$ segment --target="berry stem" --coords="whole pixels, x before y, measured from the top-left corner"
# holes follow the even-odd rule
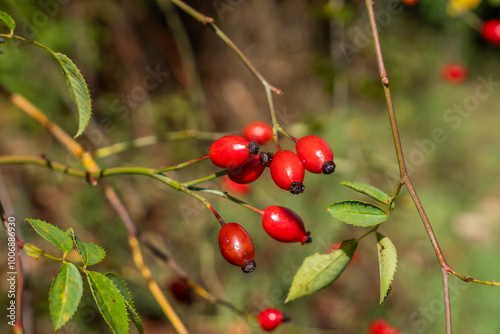
[[[215,195],[232,201],[260,215],[264,215],[264,211],[257,208],[225,192],[219,190],[203,188],[194,187],[190,187],[189,189],[194,191],[198,191]]]
[[[173,171],[178,170],[185,167],[204,160],[210,157],[209,156],[208,154],[207,154],[200,157],[181,163],[177,165],[173,166],[158,170],[156,170],[156,173],[161,173],[169,171]]]
[[[182,186],[190,188],[191,186],[206,182],[217,178],[223,176],[227,174],[227,170],[222,170],[215,173],[205,177],[198,179],[182,183],[181,184]]]

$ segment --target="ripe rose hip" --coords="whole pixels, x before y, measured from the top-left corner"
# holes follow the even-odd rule
[[[262,221],[264,230],[273,238],[282,242],[301,242],[302,244],[311,242],[310,233],[305,231],[305,228],[302,219],[293,211],[287,208],[279,206],[269,206],[264,211]]]
[[[272,127],[268,124],[264,122],[260,121],[256,121],[248,124],[243,129],[243,137],[250,141],[256,141],[259,145],[267,143],[273,139],[273,132]]]
[[[490,19],[483,24],[481,32],[483,38],[488,42],[493,44],[500,45],[500,19]]]
[[[370,324],[368,332],[370,334],[400,334],[400,332],[397,328],[393,327],[387,323],[384,319],[374,319]]]
[[[449,63],[442,67],[441,74],[444,80],[451,83],[457,83],[455,84],[461,83],[465,81],[468,75],[468,73],[467,69],[463,66],[459,64],[453,63]]]
[[[252,239],[246,230],[240,225],[236,223],[227,223],[220,230],[218,238],[219,246],[222,256],[230,263],[241,268],[246,273],[252,272],[256,266],[254,259],[254,247]]]
[[[263,310],[259,313],[258,318],[259,323],[263,330],[267,331],[271,331],[273,330],[284,321],[285,321],[289,320],[282,314],[282,312],[274,308],[268,308]]]
[[[237,168],[241,167],[247,163],[251,157],[257,155],[260,146],[254,141],[249,141],[243,137],[230,135],[231,136],[225,136],[218,139],[211,145],[209,152],[209,158],[215,165],[224,168]]]
[[[305,171],[304,165],[301,159],[293,152],[286,150],[281,150],[274,154],[270,167],[271,176],[276,185],[284,190],[288,190],[293,194],[299,194],[303,192],[305,187],[302,183],[304,179]]]
[[[319,137],[310,135],[301,138],[297,141],[296,146],[297,155],[302,159],[306,170],[313,173],[320,174],[320,173],[327,174],[333,173],[335,169],[335,165],[333,161],[334,156],[331,148],[326,141]]]
[[[241,167],[234,169],[227,169],[227,175],[229,179],[236,183],[241,184],[245,184],[250,183],[258,179],[261,175],[265,169],[265,167],[261,162],[260,156],[253,156],[247,164]]]

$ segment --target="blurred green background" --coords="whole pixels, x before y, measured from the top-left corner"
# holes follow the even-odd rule
[[[440,268],[420,219],[406,190],[397,198],[395,211],[380,229],[397,246],[399,262],[391,294],[383,307],[377,307],[379,291],[376,245],[373,235],[361,241],[357,259],[332,286],[313,295],[283,304],[294,274],[306,256],[327,251],[332,243],[361,236],[366,230],[346,225],[330,217],[324,208],[335,200],[366,199],[338,184],[342,181],[366,182],[393,193],[398,172],[386,108],[368,27],[366,11],[363,1],[188,1],[193,7],[214,18],[217,25],[236,43],[268,81],[284,91],[284,96],[274,96],[279,123],[296,138],[311,133],[325,138],[333,148],[338,171],[330,176],[306,174],[304,193],[296,197],[275,187],[267,171],[253,186],[250,195],[236,195],[262,209],[272,204],[290,207],[302,217],[314,240],[310,245],[282,244],[265,235],[257,214],[224,199],[206,196],[227,222],[236,221],[250,231],[256,247],[257,271],[247,275],[224,261],[217,247],[218,224],[209,211],[191,198],[142,176],[110,178],[141,230],[172,256],[198,284],[238,307],[255,314],[265,307],[277,307],[292,318],[292,323],[280,326],[275,333],[366,333],[370,320],[384,318],[405,333],[441,333],[445,331]],[[415,187],[427,211],[449,264],[460,273],[484,280],[500,279],[500,183],[497,176],[500,169],[500,47],[484,43],[478,30],[481,20],[500,16],[499,8],[484,0],[472,13],[459,17],[448,15],[445,1],[423,0],[411,7],[395,1],[376,1],[375,10],[405,153]],[[164,1],[68,1],[24,2],[4,0],[0,9],[14,16],[17,34],[35,40],[69,56],[81,70],[91,90],[94,111],[91,124],[79,141],[88,151],[140,137],[187,129],[221,132],[238,131],[251,120],[270,120],[263,88],[213,32]],[[56,251],[30,229],[24,218],[42,218],[62,228],[72,227],[81,239],[97,243],[107,250],[107,258],[93,270],[119,272],[128,282],[148,333],[174,333],[132,262],[124,228],[100,191],[77,179],[37,167],[1,166],[4,204],[17,219],[19,237],[57,255]],[[70,134],[77,133],[76,111],[56,62],[43,49],[6,39],[0,59],[0,78],[2,85],[27,97]],[[147,262],[180,316],[193,333],[259,333],[258,325],[223,307],[215,307],[195,295],[190,305],[176,300],[168,290],[175,273],[146,251]],[[4,99],[0,99],[0,155],[44,154],[57,162],[82,167],[43,129]],[[464,283],[450,276],[454,333],[500,333],[500,288]],[[98,160],[101,167],[123,166],[166,167],[206,154],[211,140],[188,139],[154,144]],[[50,283],[59,266],[51,260],[25,258],[26,333],[49,333],[52,329],[47,299]],[[107,333],[111,331],[99,315],[87,287],[77,315],[59,333]],[[218,170],[208,160],[168,175],[180,181],[202,177]],[[468,69],[468,78],[458,85],[442,79],[441,68],[448,63],[459,63]],[[12,332],[4,319],[0,323],[0,333]],[[224,190],[219,180],[205,186]],[[294,148],[291,142],[282,138],[283,148]],[[0,304],[6,305],[7,295],[0,293]],[[6,249],[6,238],[0,238],[0,249]],[[2,260],[0,267],[6,273],[6,263]],[[271,143],[262,149],[275,150]]]

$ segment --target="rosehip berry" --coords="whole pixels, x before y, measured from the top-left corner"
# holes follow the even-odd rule
[[[246,230],[240,225],[236,223],[227,223],[220,230],[218,238],[219,246],[222,256],[230,263],[241,268],[246,273],[252,272],[256,266],[254,259],[254,247],[252,239]]]
[[[331,148],[326,141],[319,137],[310,135],[301,138],[297,141],[296,146],[297,155],[302,159],[306,170],[313,173],[320,174],[320,173],[327,174],[333,173],[335,169],[335,165],[333,161],[334,156]]]
[[[386,322],[385,320],[381,319],[375,319],[370,324],[368,333],[371,334],[400,334],[400,332],[397,328],[393,327]]]
[[[483,38],[488,42],[494,44],[500,45],[500,19],[490,19],[483,24],[481,32]]]
[[[211,146],[209,152],[209,158],[215,165],[224,168],[238,168],[243,166],[249,161],[251,157],[257,155],[260,146],[254,141],[249,141],[243,137],[230,135],[222,137],[215,141]]]
[[[288,190],[293,194],[299,194],[303,192],[305,187],[302,183],[304,178],[305,172],[304,164],[297,154],[287,150],[281,150],[274,154],[270,167],[271,176],[276,185],[284,190]]]
[[[265,209],[263,215],[262,222],[264,230],[273,238],[282,242],[301,242],[302,244],[311,242],[310,232],[306,232],[302,219],[293,211],[287,208],[279,206],[270,206]]]
[[[467,79],[468,73],[467,69],[463,66],[458,64],[453,63],[449,63],[442,67],[441,74],[444,80],[451,83],[457,83],[455,84],[461,83]]]
[[[252,182],[258,179],[261,175],[265,169],[265,167],[261,162],[260,156],[256,156],[251,158],[251,160],[245,165],[239,168],[233,169],[227,169],[227,176],[234,182],[240,184],[247,184]]]
[[[259,145],[267,143],[273,139],[273,132],[272,127],[268,124],[264,122],[260,121],[256,121],[248,124],[243,129],[243,137],[250,141],[256,141]]]
[[[274,308],[268,308],[261,311],[258,316],[258,320],[261,327],[266,331],[271,331],[273,330],[284,321],[288,321],[288,318],[282,314],[282,312]]]
[[[251,192],[251,188],[249,184],[241,184],[234,182],[233,182],[227,175],[223,177],[223,184],[224,188],[228,191],[230,191],[238,194],[245,195]]]
[[[169,288],[172,293],[176,299],[180,302],[187,304],[191,304],[192,302],[193,297],[191,291],[191,290],[184,280],[175,280],[170,284]]]

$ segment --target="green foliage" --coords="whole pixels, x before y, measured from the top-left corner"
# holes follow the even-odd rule
[[[123,296],[110,278],[100,273],[92,271],[87,271],[86,273],[93,297],[101,313],[106,321],[113,331],[116,334],[128,333],[128,323],[127,308],[125,304],[125,300]]]
[[[390,293],[391,285],[394,275],[396,271],[397,263],[397,256],[396,249],[391,240],[385,236],[377,232],[376,234],[377,240],[377,245],[379,262],[380,276],[380,305],[382,305]]]
[[[51,243],[64,252],[64,255],[66,255],[72,250],[73,246],[73,241],[69,235],[60,229],[53,225],[44,221],[37,219],[28,219],[27,220],[38,234]]]
[[[82,278],[76,266],[71,263],[64,263],[54,279],[51,285],[49,293],[49,306],[53,324],[55,330],[59,329],[70,320],[77,309],[83,293],[83,283]]]
[[[291,301],[300,297],[312,294],[332,284],[341,274],[350,262],[355,252],[357,245],[357,240],[347,240],[341,243],[340,248],[328,254],[321,254],[317,253],[306,258],[301,266],[295,275],[287,297],[285,302]]]
[[[93,265],[98,263],[102,261],[106,254],[103,248],[99,246],[89,242],[81,241],[74,233],[73,229],[70,228],[67,233],[73,238],[76,248],[85,267],[89,265]]]
[[[352,189],[360,193],[362,193],[378,201],[387,205],[389,205],[392,198],[383,191],[373,186],[357,182],[351,182],[345,181],[340,183],[340,184]]]
[[[12,17],[8,14],[2,11],[0,11],[0,21],[6,25],[9,29],[10,30],[10,34],[13,34],[16,26],[16,24]]]
[[[370,203],[352,200],[345,200],[347,201],[336,202],[330,205],[325,209],[335,218],[351,225],[364,227],[375,226],[385,221],[388,217],[387,213],[379,207]]]
[[[70,58],[63,54],[51,52],[59,62],[63,69],[67,84],[70,90],[71,95],[77,107],[79,116],[79,123],[78,130],[75,136],[76,137],[81,135],[87,126],[92,114],[91,99],[88,87],[80,71]]]

